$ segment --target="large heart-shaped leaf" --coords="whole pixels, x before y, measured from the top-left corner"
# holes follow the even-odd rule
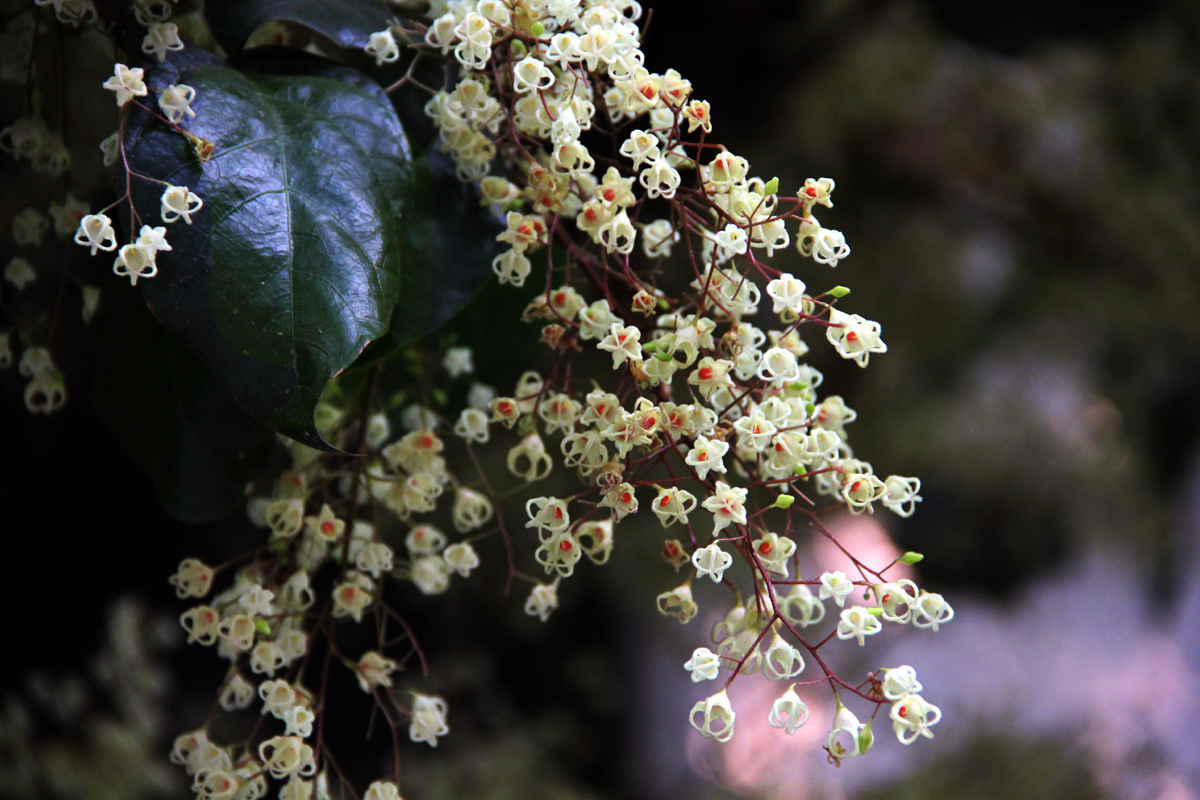
[[[249,37],[267,22],[282,21],[297,23],[322,35],[345,47],[363,48],[367,44],[370,34],[386,28],[389,16],[395,16],[381,0],[206,0],[204,11],[206,21],[218,42],[231,58],[238,58]]]
[[[327,383],[358,356],[368,342],[386,334],[401,289],[404,216],[411,164],[405,134],[387,97],[377,85],[352,70],[333,68],[301,76],[245,74],[214,62],[214,58],[191,48],[150,76],[152,90],[182,82],[194,88],[196,117],[185,123],[187,131],[214,146],[207,160],[199,160],[191,141],[143,112],[132,113],[125,126],[125,149],[131,171],[131,197],[138,224],[160,225],[161,182],[187,186],[205,201],[190,225],[175,221],[166,233],[173,250],[158,254],[159,276],[139,283],[154,315],[198,352],[246,412],[275,429],[313,446],[323,446],[313,424],[314,407]],[[415,287],[429,282],[420,265],[414,259],[410,278]]]

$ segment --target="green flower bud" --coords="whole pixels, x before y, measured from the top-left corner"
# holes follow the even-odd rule
[[[923,560],[924,556],[918,552],[909,551],[899,558],[899,562],[909,565],[914,565]]]
[[[850,289],[846,287],[838,285],[826,293],[836,298],[840,298],[850,294]]]
[[[867,753],[873,744],[874,738],[872,728],[872,724],[869,720],[862,728],[858,737],[859,753],[863,754]]]

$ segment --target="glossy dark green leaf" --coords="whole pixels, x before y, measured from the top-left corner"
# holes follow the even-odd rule
[[[221,518],[245,502],[244,485],[266,466],[274,446],[274,433],[242,411],[193,351],[154,319],[136,292],[122,286],[107,292],[91,328],[96,356],[96,372],[91,399],[99,417],[151,476],[162,505],[172,515],[186,522],[205,522]]]
[[[368,347],[357,365],[362,366],[389,356],[440,326],[469,304],[484,286],[495,280],[490,264],[500,250],[495,236],[505,228],[497,216],[480,204],[478,191],[457,178],[452,160],[436,148],[430,148],[414,165],[404,240],[405,285],[398,302],[388,334]]]
[[[214,145],[209,159],[200,161],[191,141],[140,111],[130,115],[125,126],[125,148],[132,171],[131,194],[138,224],[160,225],[161,181],[191,187],[205,202],[190,224],[168,224],[167,237],[173,249],[158,255],[159,275],[138,283],[155,317],[197,351],[245,411],[272,428],[313,446],[323,446],[312,423],[315,406],[327,383],[358,356],[369,342],[386,334],[404,282],[427,297],[427,264],[401,263],[411,166],[406,138],[388,98],[377,85],[355,71],[331,67],[313,75],[287,76],[242,73],[209,60],[191,47],[149,77],[152,92],[174,82],[194,87],[196,117],[183,123],[189,132]]]
[[[237,59],[250,36],[267,22],[282,21],[297,23],[318,33],[345,47],[363,48],[367,44],[370,34],[387,28],[387,19],[395,15],[382,0],[206,0],[204,15],[214,36],[231,58]]]

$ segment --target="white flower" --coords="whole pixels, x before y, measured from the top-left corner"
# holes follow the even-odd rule
[[[720,657],[705,647],[695,649],[689,661],[684,663],[684,668],[691,673],[692,682],[699,682],[705,680],[712,680],[716,678],[721,664]]]
[[[415,742],[425,742],[433,747],[437,746],[436,737],[446,735],[449,731],[445,718],[447,707],[445,700],[440,697],[420,694],[415,694],[409,731],[410,739]]]
[[[794,624],[804,627],[819,622],[823,619],[825,612],[823,604],[813,596],[808,586],[801,584],[794,584],[788,594],[779,598],[780,609],[786,619]]]
[[[184,45],[179,36],[177,24],[172,22],[151,22],[142,44],[142,51],[147,54],[153,54],[160,63],[164,60],[167,51],[178,51],[183,49]]]
[[[463,346],[447,348],[443,361],[443,366],[452,379],[471,374],[474,370],[472,348]]]
[[[868,320],[857,314],[852,315],[844,313],[835,308],[831,308],[829,318],[830,326],[826,328],[826,334],[829,341],[843,358],[854,360],[861,367],[866,367],[871,353],[887,353],[887,345],[880,339],[881,327],[879,323]]]
[[[912,624],[919,628],[929,628],[936,632],[940,624],[951,620],[954,615],[953,610],[940,594],[925,592],[923,590],[913,610]]]
[[[180,218],[190,225],[192,221],[190,216],[203,206],[203,201],[196,194],[186,187],[170,185],[168,184],[161,197],[161,215],[164,222],[170,223]]]
[[[805,724],[809,717],[809,711],[806,705],[794,691],[793,683],[782,696],[774,701],[767,720],[771,726],[784,729],[787,734],[792,735],[797,729]]]
[[[763,657],[763,669],[766,676],[771,679],[786,679],[795,677],[803,671],[805,664],[803,657],[799,650],[784,640],[776,633]]]
[[[356,667],[358,683],[362,691],[370,693],[375,686],[388,687],[392,686],[391,674],[399,668],[398,663],[389,658],[382,656],[379,652],[372,650],[364,654],[360,659]]]
[[[803,313],[806,285],[789,273],[783,273],[780,277],[771,281],[767,285],[767,294],[773,299],[773,312],[777,314],[789,312],[793,315]]]
[[[726,469],[722,459],[729,449],[728,443],[718,439],[709,439],[702,435],[698,435],[693,446],[685,459],[685,463],[694,468],[698,477],[703,481],[710,471],[725,473]]]
[[[722,691],[706,699],[695,704],[691,711],[689,718],[691,725],[705,736],[713,738],[722,743],[729,741],[733,734],[736,714],[732,709],[726,690]],[[697,724],[697,714],[702,715],[702,723]]]
[[[30,262],[23,257],[14,257],[5,268],[4,277],[19,290],[23,290],[28,284],[36,280],[37,274]]]
[[[747,520],[744,502],[748,493],[746,489],[741,487],[733,487],[721,481],[717,481],[713,494],[704,500],[701,505],[714,514],[714,526],[713,537],[717,536],[726,526],[735,523],[745,525]]]
[[[901,517],[909,517],[915,509],[915,504],[923,499],[919,495],[921,483],[918,478],[891,475],[884,482],[887,492],[881,499],[883,505]]]
[[[444,593],[449,587],[449,581],[450,567],[441,555],[426,555],[415,559],[412,566],[411,575],[412,581],[424,595],[434,595]]]
[[[837,635],[839,639],[857,639],[860,646],[865,644],[864,637],[878,632],[883,628],[879,619],[869,613],[868,609],[862,606],[853,606],[842,611],[841,618],[837,628]]]
[[[720,583],[724,572],[732,563],[733,559],[731,555],[725,552],[715,542],[705,547],[699,549],[692,555],[692,562],[697,570],[697,578],[710,577],[714,583]]]
[[[826,749],[836,758],[861,755],[869,747],[873,737],[869,732],[869,726],[864,726],[853,713],[843,706],[839,701],[833,727],[827,740]],[[849,736],[842,736],[843,732]]]
[[[170,122],[177,123],[186,115],[192,117],[196,116],[195,111],[191,110],[190,104],[196,93],[193,87],[183,84],[167,86],[159,95],[158,102]]]
[[[372,33],[369,37],[368,43],[364,48],[367,54],[375,58],[377,67],[387,63],[395,62],[400,56],[399,48],[390,29]]]
[[[147,278],[154,277],[157,273],[157,267],[155,261],[155,249],[146,245],[135,243],[122,246],[118,252],[118,257],[114,260],[113,273],[123,277],[129,277],[132,285],[136,285],[139,278]]]
[[[844,606],[845,600],[853,588],[853,584],[842,571],[834,571],[824,573],[820,578],[821,587],[818,597],[822,600],[833,597],[839,607]]]
[[[920,695],[910,694],[892,706],[890,716],[893,722],[894,731],[901,742],[906,745],[911,744],[919,736],[934,738],[929,728],[941,719],[940,709],[924,700]]]
[[[614,322],[610,327],[608,336],[597,345],[598,349],[611,352],[613,357],[613,368],[615,369],[621,366],[627,359],[637,363],[642,362],[642,347],[640,343],[640,330],[634,326],[625,326],[618,322]]]
[[[448,567],[463,577],[468,577],[470,572],[480,565],[479,557],[470,543],[460,542],[447,547],[443,553],[443,557]]]
[[[885,698],[894,702],[901,700],[910,694],[918,694],[923,688],[917,677],[915,669],[910,666],[904,665],[899,667],[886,669],[882,686],[882,691]]]
[[[909,621],[911,616],[911,607],[916,604],[918,591],[917,586],[910,579],[902,579],[895,582],[873,586],[879,605],[882,609],[882,618],[890,622],[905,623]]]
[[[540,621],[545,622],[558,605],[557,590],[558,578],[551,584],[538,584],[534,586],[525,604],[524,609],[526,614],[539,617]]]
[[[788,537],[781,537],[772,532],[766,532],[758,539],[753,542],[754,550],[768,572],[784,577],[787,577],[787,562],[795,552],[796,548],[795,542]]]
[[[114,76],[104,82],[103,88],[115,91],[117,106],[122,106],[135,96],[146,96],[149,92],[143,80],[144,71],[140,68],[131,68],[119,63],[114,66]]]
[[[401,800],[398,788],[392,781],[374,781],[369,786],[362,800]],[[322,800],[319,796],[317,800]],[[324,797],[328,798],[327,793]]]

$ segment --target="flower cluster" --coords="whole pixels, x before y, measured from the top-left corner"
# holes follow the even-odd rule
[[[196,603],[179,617],[190,643],[213,647],[230,668],[216,698],[225,712],[258,707],[264,723],[247,745],[219,745],[202,729],[179,736],[170,757],[189,774],[198,798],[261,797],[275,781],[284,800],[330,796],[328,757],[321,749],[325,699],[313,691],[339,672],[373,698],[393,737],[434,746],[450,730],[444,698],[395,685],[410,659],[426,659],[395,599],[399,591],[429,603],[482,566],[480,542],[496,536],[506,548],[508,580],[524,584],[524,614],[547,622],[574,573],[610,562],[618,529],[642,519],[666,535],[661,557],[676,573],[655,600],[659,612],[686,624],[697,618],[707,591],[728,592],[715,627],[684,665],[693,682],[725,679],[717,692],[695,704],[688,719],[700,734],[727,743],[738,717],[728,692],[737,676],[758,671],[785,685],[766,722],[790,735],[808,721],[811,686],[828,684],[837,705],[826,748],[833,759],[866,752],[872,729],[842,703],[842,694],[889,711],[900,742],[931,736],[941,711],[922,699],[914,670],[901,666],[855,685],[833,672],[819,651],[840,640],[864,645],[888,623],[936,630],[954,616],[946,600],[899,573],[916,555],[874,566],[849,555],[854,568],[808,575],[801,558],[812,535],[837,539],[822,519],[833,508],[872,515],[880,507],[907,517],[921,500],[918,478],[880,474],[852,448],[847,428],[858,416],[805,358],[821,339],[860,368],[887,351],[879,324],[844,309],[845,287],[811,290],[825,278],[782,271],[765,262],[792,247],[811,265],[834,268],[851,253],[842,234],[819,223],[813,211],[833,208],[834,180],[808,178],[790,194],[753,172],[748,161],[713,141],[712,109],[678,71],[650,72],[641,49],[643,8],[634,0],[434,0],[424,22],[399,22],[370,36],[363,50],[380,66],[409,58],[439,58],[451,67],[445,85],[429,89],[423,105],[459,175],[503,221],[491,267],[500,285],[544,287],[523,312],[554,356],[544,367],[523,373],[507,395],[475,382],[473,352],[459,345],[426,360],[423,386],[399,389],[386,400],[374,385],[347,391],[336,381],[316,411],[316,428],[343,452],[323,453],[288,440],[286,469],[252,485],[246,509],[265,543],[246,559],[216,568],[189,557],[169,579],[179,597]],[[136,219],[122,236],[104,208],[96,213],[70,196],[46,215],[29,208],[12,221],[17,244],[36,247],[49,225],[95,255],[114,252],[113,272],[135,284],[158,274],[157,254],[172,250],[166,225],[193,223],[205,204],[191,188],[163,183],[157,219]],[[117,63],[104,83],[123,112],[140,107],[181,134],[199,109],[195,87],[170,84],[152,102],[143,69]],[[33,115],[0,129],[0,148],[52,175],[71,164],[62,140]],[[48,413],[66,401],[63,381],[46,347],[28,346],[19,360],[30,410]],[[165,0],[134,0],[145,55],[159,61],[184,46]],[[78,25],[98,16],[90,0],[48,0],[61,20]],[[20,291],[39,277],[30,261],[18,256],[7,265],[4,278]],[[501,498],[522,494],[524,525],[506,522]],[[400,800],[395,779],[370,784],[368,800]],[[577,490],[530,487],[564,471],[578,477]],[[125,160],[119,134],[100,144],[107,166]],[[0,335],[0,369],[14,361],[7,331]],[[377,634],[377,644],[337,635],[347,628]],[[393,413],[409,390],[431,400]],[[97,300],[84,289],[85,318]]]
[[[723,690],[693,708],[692,726],[723,742],[733,735],[735,715],[726,692],[734,676],[760,668],[773,679],[794,678],[829,638],[863,643],[887,622],[935,629],[954,614],[942,597],[915,586],[855,560],[856,580],[838,571],[807,580],[797,574],[803,525],[832,537],[818,516],[817,495],[860,515],[881,506],[907,517],[921,498],[917,478],[879,475],[851,449],[846,427],[857,415],[838,394],[819,395],[824,376],[807,362],[804,330],[820,330],[837,353],[862,367],[887,350],[877,323],[837,307],[847,289],[812,294],[801,278],[771,268],[761,259],[791,245],[818,264],[834,267],[851,253],[843,235],[818,223],[814,208],[832,208],[833,179],[807,179],[792,197],[779,194],[779,180],[756,177],[746,160],[711,142],[711,109],[677,71],[648,72],[640,47],[640,5],[629,0],[504,3],[452,1],[436,4],[429,26],[379,32],[367,51],[390,61],[397,34],[459,62],[459,77],[425,105],[463,179],[478,182],[483,202],[502,212],[506,223],[493,267],[501,283],[523,286],[544,263],[545,291],[527,308],[524,319],[543,323],[542,339],[555,351],[556,363],[547,373],[527,372],[511,395],[492,400],[488,419],[473,409],[464,411],[454,431],[477,444],[493,440],[489,425],[521,430],[521,440],[508,451],[508,470],[526,482],[539,481],[559,463],[578,472],[584,487],[571,497],[535,496],[525,505],[535,560],[553,582],[534,584],[524,610],[545,620],[556,609],[562,581],[571,577],[584,555],[601,564],[608,557],[616,524],[649,505],[663,527],[684,530],[690,545],[668,540],[663,556],[677,569],[689,562],[695,571],[687,582],[658,596],[659,611],[687,623],[700,609],[690,586],[695,577],[728,583],[736,555],[749,566],[753,600],[736,602],[712,636],[716,652],[700,647],[686,665],[694,681],[714,679],[723,666],[731,672]],[[653,283],[659,267],[684,244],[692,272],[691,291],[674,297]],[[775,703],[768,722],[791,733],[808,719],[807,707],[792,687]],[[829,598],[842,608],[830,637],[805,638],[804,628],[821,624]],[[585,362],[612,376],[585,393],[572,378]],[[849,685],[823,667],[826,680],[878,705],[880,698]],[[845,606],[855,589],[870,602]],[[931,725],[937,716],[923,709],[911,712]],[[564,256],[541,256],[552,241]]]

